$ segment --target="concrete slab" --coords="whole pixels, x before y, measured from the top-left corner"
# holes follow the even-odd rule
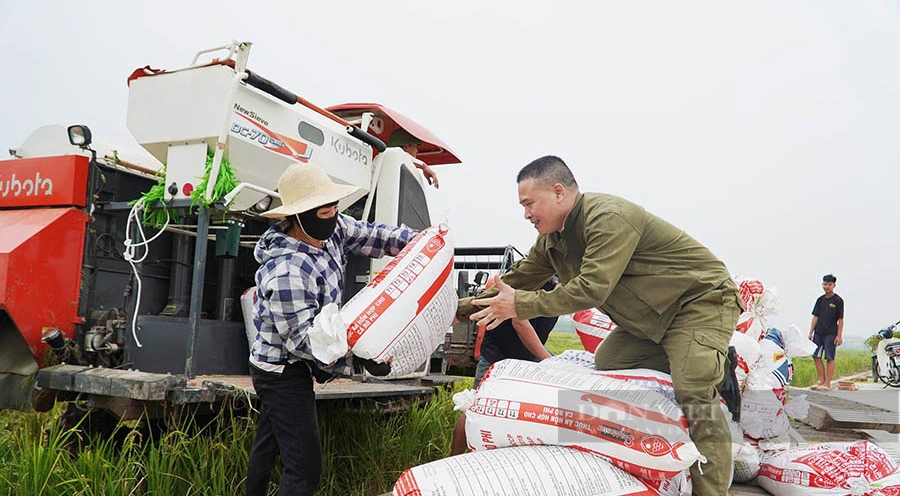
[[[832,397],[861,403],[897,413],[900,412],[900,390],[891,388],[887,389],[867,389],[862,389],[855,391],[843,391],[839,390],[823,391],[818,391]]]
[[[816,390],[816,392],[828,395],[837,398],[854,401],[894,412],[900,412],[900,388],[892,388],[880,382],[873,382],[870,372],[836,380],[831,383],[831,390],[825,391]],[[839,390],[838,385],[842,381],[853,382],[857,390]],[[810,390],[810,388],[791,388],[802,390]]]

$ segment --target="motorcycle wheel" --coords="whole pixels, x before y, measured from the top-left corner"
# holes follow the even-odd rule
[[[893,357],[890,362],[890,363],[893,368],[891,371],[891,377],[881,379],[887,384],[892,387],[896,388],[900,388],[900,373],[898,373],[898,369],[897,358]]]
[[[872,355],[872,372],[873,382],[878,383],[880,378],[879,372],[878,369],[878,365],[876,356]]]

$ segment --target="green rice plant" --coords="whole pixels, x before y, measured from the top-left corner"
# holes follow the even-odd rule
[[[213,418],[187,415],[173,420],[169,429],[155,442],[147,443],[142,460],[146,495],[182,494],[220,496],[234,494],[242,494],[249,449],[256,427],[245,417],[240,417],[230,406],[226,406]]]
[[[188,436],[181,430],[175,429],[166,433],[156,442],[147,447],[142,458],[143,483],[146,495],[160,496],[170,494],[192,494],[192,482],[188,477],[185,470],[190,464],[190,460],[186,460],[186,455],[183,447]]]
[[[18,423],[22,415],[17,412],[6,410],[0,412],[0,494],[14,494],[12,491],[12,485],[16,475],[11,468],[11,463],[14,456],[12,431],[18,428]]]
[[[65,449],[71,436],[76,435],[72,429],[65,429],[57,422],[53,422],[52,413],[44,413],[24,416],[24,423],[15,431],[10,433],[12,456],[5,467],[9,470],[2,478],[10,485],[10,493],[22,496],[50,496],[72,494],[66,488],[70,478],[68,453]]]
[[[217,177],[210,200],[206,200],[206,191],[208,187],[208,181],[212,170],[213,154],[208,154],[207,156],[204,175],[199,185],[191,192],[192,206],[201,206],[206,207],[224,198],[226,194],[232,191],[239,183],[228,160],[222,157]]]
[[[80,450],[63,466],[69,476],[64,485],[67,489],[66,494],[75,494],[83,496],[128,496],[140,494],[141,482],[141,468],[139,461],[142,454],[137,431],[129,431],[120,447],[113,437],[94,436],[85,449]],[[128,429],[120,424],[119,429]]]
[[[238,450],[233,450],[231,445],[223,441],[221,434],[205,440],[195,438],[184,446],[187,459],[191,462],[186,472],[188,477],[195,482],[194,488],[197,495],[215,496],[243,494],[243,484],[246,473],[247,463],[247,451],[239,445],[234,446]]]
[[[255,425],[227,408],[205,423],[188,415],[171,421],[171,429],[159,436],[145,436],[146,423],[120,422],[113,434],[88,436],[80,430],[80,423],[70,429],[62,429],[61,407],[48,414],[31,414],[3,415],[4,425],[21,424],[16,430],[4,429],[0,436],[0,494],[55,496],[60,495],[109,496],[130,495],[242,495],[247,462],[247,452],[255,431]],[[69,444],[79,446],[78,450],[68,451]]]
[[[324,467],[320,493],[325,494],[348,494],[368,495],[389,492],[402,472],[411,467],[448,456],[453,427],[459,414],[453,411],[452,394],[472,385],[470,380],[458,383],[451,389],[440,389],[431,398],[411,403],[408,409],[392,413],[381,413],[377,411],[350,411],[338,404],[324,405],[319,409],[324,458]]]
[[[166,187],[165,180],[166,168],[165,165],[157,174],[160,180],[138,199],[131,202],[132,206],[142,199],[144,206],[142,221],[144,225],[160,228],[169,220],[179,223],[188,213],[187,209],[179,208],[171,208],[165,204]],[[210,201],[205,198],[214,155],[210,153],[206,156],[205,171],[201,181],[195,189],[191,191],[191,207],[207,207],[211,204],[219,201],[239,183],[229,162],[223,157],[221,161],[217,179]]]

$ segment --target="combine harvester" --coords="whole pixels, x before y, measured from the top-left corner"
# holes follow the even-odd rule
[[[161,405],[215,404],[223,390],[248,389],[248,333],[256,336],[239,303],[257,268],[251,249],[271,222],[258,214],[280,204],[277,178],[291,163],[313,161],[337,182],[359,186],[359,192],[339,206],[353,217],[421,229],[432,225],[425,179],[403,148],[385,146],[397,132],[418,143],[418,159],[429,165],[460,163],[452,151],[432,133],[394,111],[377,104],[344,104],[324,110],[246,68],[251,43],[236,43],[197,53],[189,67],[176,70],[139,69],[130,76],[127,128],[156,161],[134,159],[93,147],[89,128],[48,126],[35,131],[8,161],[0,161],[0,408],[47,409],[55,399],[79,399],[92,408],[106,409],[121,418],[134,418]],[[365,372],[317,388],[318,398],[397,397],[430,394],[433,384],[453,380],[445,375],[452,333],[448,329],[447,340],[418,371],[398,381],[368,381]],[[344,299],[349,299],[387,264],[389,260],[348,259]],[[141,227],[141,210],[166,213],[162,230]],[[160,199],[143,206],[142,194],[161,182]],[[458,333],[462,342],[458,355],[471,354],[469,327]],[[199,63],[207,54],[226,51],[225,57]]]

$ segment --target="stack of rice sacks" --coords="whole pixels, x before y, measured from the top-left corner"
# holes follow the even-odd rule
[[[730,344],[735,347],[737,354],[736,374],[742,390],[740,424],[731,422],[734,461],[735,467],[734,482],[746,482],[755,478],[760,469],[763,453],[759,446],[766,447],[782,445],[789,439],[791,429],[790,418],[804,419],[809,408],[805,395],[787,398],[788,387],[793,377],[792,357],[812,354],[815,346],[793,326],[785,333],[768,325],[766,317],[777,312],[777,298],[773,288],[766,288],[758,279],[738,277],[737,281],[745,309],[740,317]]]
[[[764,460],[757,480],[759,485],[775,496],[880,496],[900,495],[900,468],[881,448],[867,441],[851,442],[826,443],[817,445],[793,448],[772,453]]]
[[[669,375],[650,370],[596,371],[592,352],[571,350],[539,363],[515,360],[504,360],[493,365],[477,390],[458,393],[454,398],[457,408],[465,412],[467,441],[471,452],[409,469],[401,476],[394,488],[394,495],[537,494],[627,494],[685,496],[691,494],[689,467],[701,458],[688,433],[686,418],[674,399],[674,392]]]

